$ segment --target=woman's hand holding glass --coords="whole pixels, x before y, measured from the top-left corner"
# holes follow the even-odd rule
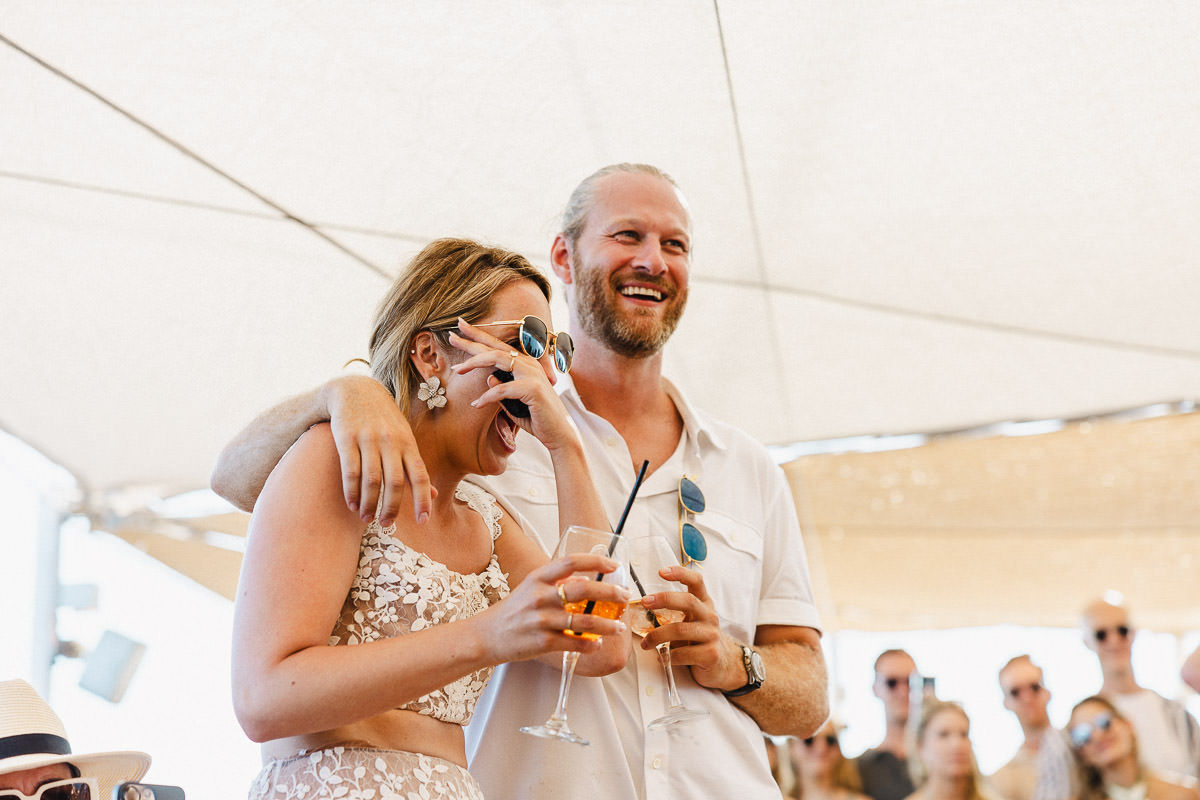
[[[498,663],[523,660],[561,651],[573,651],[575,656],[596,651],[602,646],[602,637],[625,635],[626,627],[617,615],[584,614],[582,610],[590,601],[598,608],[624,608],[630,596],[622,577],[615,580],[608,576],[623,568],[619,562],[602,554],[583,552],[558,558],[530,572],[504,601],[493,606],[475,619],[480,622],[492,661]],[[596,580],[597,575],[603,575],[605,580]]]
[[[580,553],[610,556],[621,565],[611,572],[603,574],[579,573],[558,583],[554,591],[566,616],[563,622],[563,634],[569,638],[580,637],[580,642],[596,637],[596,624],[606,619],[617,621],[624,613],[629,596],[628,587],[629,581],[624,539],[617,534],[572,525],[563,534],[554,553],[557,559]],[[573,647],[562,653],[562,673],[556,706],[550,718],[541,725],[521,727],[521,733],[584,745],[590,743],[570,729],[566,712],[567,699],[572,678],[579,656],[579,648]],[[583,595],[580,588],[596,581],[613,585],[609,588],[622,589],[621,597],[605,600]]]

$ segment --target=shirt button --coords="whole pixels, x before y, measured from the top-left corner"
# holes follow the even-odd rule
[[[538,488],[534,486],[529,488],[528,493],[530,497],[537,497],[539,493]]]
[[[608,436],[605,440],[606,445],[609,447],[616,447],[618,444],[618,438],[613,436]]]
[[[656,770],[661,769],[663,765],[664,759],[662,756],[656,756],[652,762],[652,768]]]
[[[645,694],[648,696],[653,696],[655,692],[654,686],[645,686]]]

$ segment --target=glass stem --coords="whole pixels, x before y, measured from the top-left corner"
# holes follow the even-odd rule
[[[580,653],[576,651],[563,651],[562,671],[557,702],[551,720],[561,723],[565,725],[567,721],[566,706],[570,685]]]
[[[669,698],[670,708],[671,710],[682,707],[682,702],[678,693],[672,669],[670,649],[670,642],[662,642],[655,647],[657,651],[665,672]]]

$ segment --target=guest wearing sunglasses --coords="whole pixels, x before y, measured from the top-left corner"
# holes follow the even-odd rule
[[[760,734],[809,736],[828,716],[827,684],[817,616],[804,548],[788,483],[763,446],[738,429],[703,414],[662,374],[664,351],[688,300],[692,250],[692,220],[682,194],[669,175],[650,165],[616,164],[586,177],[569,198],[560,232],[550,246],[550,267],[565,286],[575,365],[556,387],[583,439],[588,462],[612,524],[619,518],[640,463],[650,461],[650,470],[627,520],[625,536],[665,535],[678,543],[681,564],[666,576],[683,583],[689,591],[656,596],[655,601],[684,612],[684,621],[658,627],[644,638],[624,670],[596,681],[578,681],[571,690],[571,723],[593,743],[587,752],[564,757],[540,740],[513,734],[552,704],[559,675],[540,664],[513,664],[499,668],[468,731],[471,768],[490,798],[589,796],[631,798],[705,797],[778,798]],[[419,518],[429,507],[428,483],[405,421],[387,408],[386,393],[361,382],[335,380],[268,413],[227,447],[213,477],[214,489],[248,508],[275,462],[307,426],[332,416],[348,505],[373,511],[379,498],[382,521],[394,519],[406,494],[404,513]],[[549,450],[535,441],[523,441],[505,474],[488,482],[514,505],[548,552],[561,533]],[[710,712],[692,731],[647,730],[646,725],[667,710],[662,691],[648,692],[663,680],[654,646],[670,640],[677,681],[687,706]]]
[[[934,701],[923,706],[915,737],[916,754],[914,771],[918,788],[907,800],[999,800],[987,791],[979,774],[969,736],[970,724],[966,713],[956,702]]]
[[[861,791],[861,783],[858,773],[853,764],[844,757],[838,740],[838,727],[830,720],[813,736],[804,738],[792,737],[788,741],[791,760],[797,779],[796,787],[790,797],[800,800],[869,800]]]
[[[1131,723],[1105,697],[1093,696],[1080,702],[1072,709],[1068,730],[1081,773],[1079,800],[1200,800],[1200,794],[1194,784],[1187,786],[1168,780],[1145,767],[1139,752],[1138,738]]]
[[[146,752],[120,751],[92,753],[72,753],[62,721],[30,684],[22,679],[0,681],[0,800],[109,800],[119,783],[139,780],[150,766],[151,758]]]
[[[482,792],[467,770],[464,730],[495,664],[544,656],[557,667],[565,650],[580,651],[579,673],[591,675],[623,668],[631,645],[622,622],[590,614],[569,614],[563,604],[585,600],[625,602],[624,588],[594,580],[565,580],[574,573],[605,574],[617,566],[602,554],[581,554],[549,561],[509,506],[466,476],[504,473],[522,430],[551,450],[562,524],[605,528],[606,518],[589,473],[581,441],[552,385],[556,373],[571,367],[565,337],[547,341],[550,283],[521,255],[457,238],[431,242],[402,271],[380,304],[370,342],[370,369],[411,425],[437,496],[424,524],[405,512],[387,526],[349,510],[343,500],[339,459],[328,424],[315,425],[290,448],[266,483],[250,522],[234,615],[233,686],[235,712],[246,734],[263,745],[264,766],[250,791],[251,800],[313,800],[337,797],[446,797],[481,800]],[[567,629],[602,636],[594,642],[567,634]],[[519,419],[502,403],[521,403]]]
[[[1076,795],[1072,755],[1064,734],[1052,726],[1047,710],[1051,695],[1045,685],[1043,671],[1025,654],[1010,659],[998,672],[1004,707],[1015,715],[1022,731],[1023,741],[1012,759],[989,777],[988,782],[994,790],[1007,800],[1059,800]]]
[[[1085,607],[1081,621],[1084,643],[1097,655],[1102,675],[1102,684],[1097,694],[1109,700],[1133,726],[1142,745],[1142,754],[1147,766],[1163,774],[1195,778],[1200,777],[1200,725],[1182,704],[1140,686],[1135,679],[1132,661],[1132,649],[1135,633],[1122,597],[1113,594],[1094,600]]]
[[[861,753],[854,761],[861,778],[864,793],[876,800],[901,800],[911,794],[914,788],[907,764],[907,741],[910,706],[910,678],[918,671],[912,655],[901,649],[889,649],[878,655],[874,665],[873,692],[883,705],[885,728],[884,738],[880,744]]]

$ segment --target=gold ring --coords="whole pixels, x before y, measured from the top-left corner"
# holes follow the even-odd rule
[[[561,600],[564,605],[569,602],[566,596],[565,589],[565,583],[560,583],[557,587],[557,593]]]
[[[512,372],[514,368],[517,355],[516,355],[515,351],[510,354],[511,356],[510,366],[509,367],[508,372]]]

